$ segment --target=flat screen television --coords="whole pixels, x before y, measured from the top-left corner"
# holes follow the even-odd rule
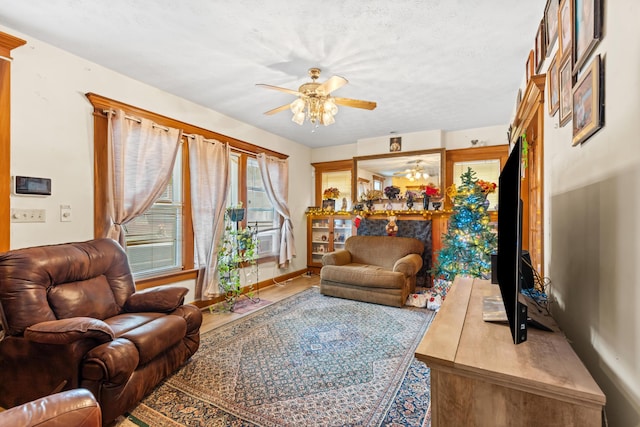
[[[498,242],[497,265],[497,279],[514,343],[518,344],[527,340],[527,305],[522,302],[521,288],[522,254],[522,213],[523,209],[521,197],[521,142],[519,138],[499,176],[498,215]]]

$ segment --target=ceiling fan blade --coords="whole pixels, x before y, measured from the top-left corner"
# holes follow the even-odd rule
[[[267,115],[272,115],[282,111],[286,110],[290,108],[290,104],[286,104],[268,111],[263,114]]]
[[[316,88],[316,93],[321,94],[327,95],[341,87],[347,84],[349,82],[345,78],[338,76],[333,76],[321,84]]]
[[[295,90],[293,90],[276,86],[265,84],[256,84],[256,86],[264,87],[264,88],[276,90],[288,93],[294,95],[298,96],[302,95],[301,93]]]
[[[336,104],[348,107],[359,108],[371,110],[375,109],[377,105],[376,102],[353,99],[345,98],[341,98],[333,97]]]

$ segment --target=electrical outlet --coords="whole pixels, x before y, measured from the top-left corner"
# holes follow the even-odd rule
[[[18,223],[42,223],[46,222],[46,209],[11,209],[11,222]]]
[[[63,222],[71,222],[72,218],[72,214],[71,207],[70,205],[60,205],[60,221]]]

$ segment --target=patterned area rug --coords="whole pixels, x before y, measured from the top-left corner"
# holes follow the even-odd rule
[[[211,331],[202,337],[201,347],[189,362],[159,386],[132,411],[128,421],[143,426],[278,426],[428,426],[429,390],[429,370],[424,364],[415,360],[413,353],[434,316],[433,312],[423,309],[389,307],[322,296],[317,288],[312,288]]]

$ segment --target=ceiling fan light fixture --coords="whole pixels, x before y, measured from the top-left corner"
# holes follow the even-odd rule
[[[324,102],[323,104],[323,108],[325,112],[327,112],[333,116],[338,113],[338,109],[333,98],[332,97],[328,97]]]
[[[292,121],[299,125],[302,125],[304,122],[306,115],[305,117],[305,113],[303,110],[296,113],[292,116]]]
[[[290,104],[290,108],[293,114],[295,115],[304,110],[305,106],[305,102],[302,98],[298,98]]]
[[[327,126],[336,122],[334,117],[338,111],[337,105],[372,110],[376,108],[375,102],[346,98],[334,98],[331,93],[349,82],[343,77],[333,76],[321,84],[317,82],[321,70],[318,68],[312,68],[308,70],[312,81],[302,85],[296,90],[289,89],[266,84],[257,84],[263,87],[284,92],[298,96],[297,100],[265,112],[265,114],[270,115],[289,109],[293,114],[292,121],[300,125],[306,120],[313,124],[317,127],[321,123]]]
[[[322,121],[325,126],[331,125],[331,124],[335,123],[335,120],[333,115],[329,112],[325,111],[322,116]]]

